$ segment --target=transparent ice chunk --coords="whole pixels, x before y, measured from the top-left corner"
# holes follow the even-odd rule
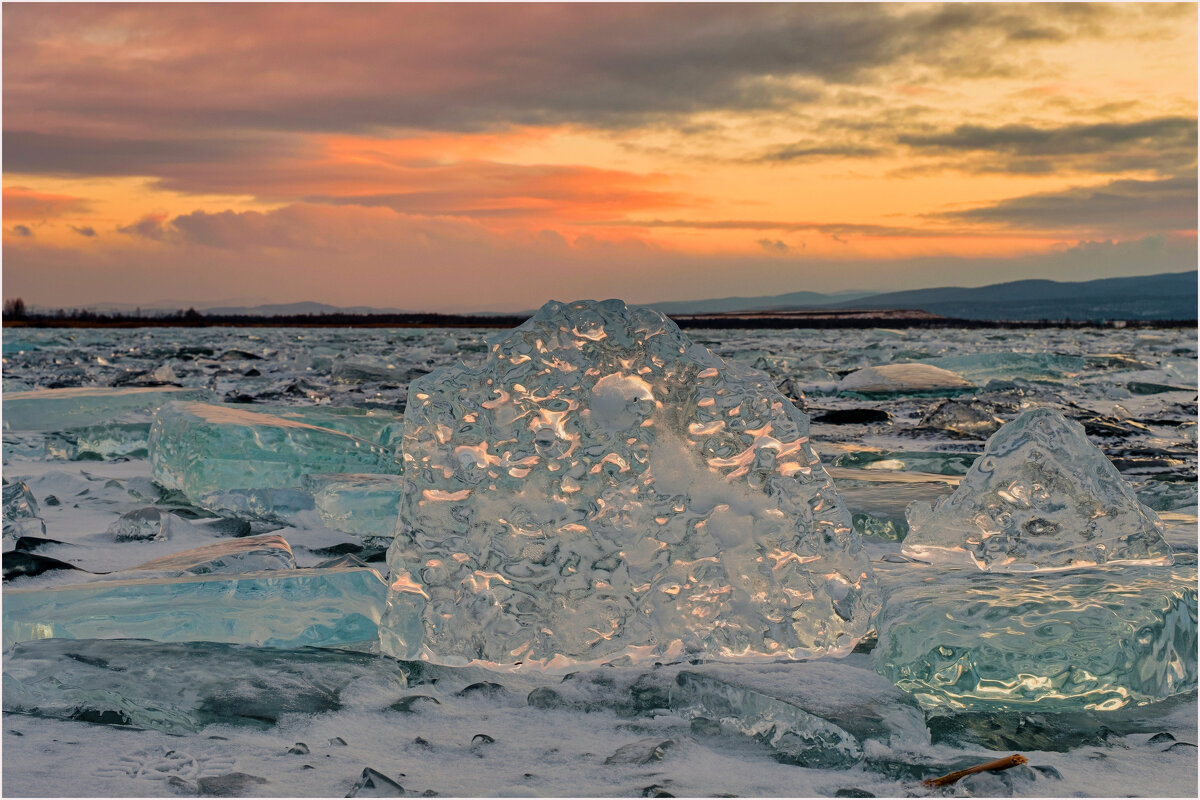
[[[870,397],[883,397],[895,395],[935,393],[965,391],[973,388],[973,384],[954,372],[927,364],[913,363],[903,363],[867,367],[852,372],[844,377],[838,385],[838,392]]]
[[[862,749],[855,737],[836,725],[784,700],[710,676],[684,670],[677,675],[675,685],[670,691],[670,709],[687,719],[706,718],[767,744],[784,762],[812,768],[846,768],[862,758]]]
[[[132,510],[123,514],[109,526],[106,532],[119,542],[136,541],[164,541],[171,538],[176,531],[185,530],[189,527],[188,521],[177,515],[152,507],[147,507]]]
[[[3,430],[24,431],[53,431],[112,423],[120,418],[147,418],[164,404],[171,401],[206,400],[212,395],[207,390],[175,387],[131,387],[119,388],[84,387],[28,391],[5,394],[3,402]]]
[[[768,376],[722,360],[690,340],[662,313],[617,302],[549,303],[521,327],[495,337],[482,365],[443,368],[413,382],[405,415],[404,488],[397,534],[388,554],[392,586],[381,638],[383,650],[403,659],[419,654],[438,663],[532,664],[552,669],[619,657],[791,658],[847,653],[865,633],[879,600],[870,565],[847,511],[809,443],[809,419],[778,393]]]
[[[45,536],[46,530],[45,522],[40,517],[40,509],[36,500],[28,485],[21,480],[3,485],[3,537],[14,539],[24,536]]]
[[[233,574],[278,569],[294,569],[296,565],[290,544],[282,537],[273,533],[224,541],[184,551],[143,563],[129,569],[133,571],[151,571],[182,575]]]
[[[341,650],[306,648],[283,650],[208,642],[164,643],[139,640],[84,640],[52,639],[20,643],[5,652],[3,680],[3,711],[53,718],[104,722],[174,733],[193,733],[210,724],[264,727],[275,724],[284,713],[317,714],[360,705],[362,697],[375,696],[383,706],[408,686],[401,664],[385,657]]]
[[[943,430],[959,436],[977,437],[983,438],[992,434],[1001,426],[1002,421],[993,414],[988,407],[980,403],[958,400],[946,400],[927,413],[920,422],[920,427]]]
[[[366,537],[380,537],[391,538],[395,532],[402,488],[402,478],[396,475],[335,474],[306,476],[303,487],[312,494],[316,508],[324,524],[333,529]]]
[[[341,432],[357,438],[387,447],[398,448],[403,432],[403,420],[402,415],[378,409],[331,406],[265,406],[256,404],[252,409],[258,413],[263,413]]]
[[[313,507],[312,497],[301,489],[305,473],[395,473],[401,469],[393,450],[332,429],[233,407],[198,403],[171,403],[159,410],[150,435],[150,454],[155,480],[168,488],[179,489],[193,502],[211,510],[272,517]]]
[[[329,646],[367,641],[377,636],[377,627],[386,597],[386,586],[375,570],[356,568],[274,570],[233,575],[192,575],[175,578],[128,579],[40,589],[5,590],[4,595],[4,645],[44,638],[144,638],[159,641],[212,641],[276,647]]]
[[[73,460],[104,460],[122,457],[143,458],[148,455],[147,445],[151,422],[130,422],[90,426],[46,434],[45,445],[46,456],[52,459]]]
[[[1140,503],[1133,490],[1103,453],[1089,442],[1082,426],[1052,409],[1036,409],[1007,424],[988,440],[984,454],[976,461],[953,494],[938,501],[932,509],[919,502],[908,509],[909,534],[904,541],[903,554],[932,563],[973,565],[985,570],[1015,572],[1067,569],[1081,566],[1127,563],[1171,564],[1171,550],[1162,535],[1163,526],[1155,513]]]
[[[1130,703],[1143,704],[1197,689],[1197,572],[1194,564],[1163,567],[1132,565],[1015,576],[905,564],[897,587],[890,589],[878,622],[879,640],[874,652],[877,669],[929,709],[970,710],[1112,710]]]

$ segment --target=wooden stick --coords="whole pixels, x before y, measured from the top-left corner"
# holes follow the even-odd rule
[[[950,785],[969,775],[987,771],[1002,771],[1020,765],[1026,764],[1027,760],[1023,755],[1015,754],[1010,756],[965,769],[953,772],[937,778],[923,780],[925,786],[938,787]]]

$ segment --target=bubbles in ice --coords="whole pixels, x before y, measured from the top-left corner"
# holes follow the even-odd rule
[[[846,653],[863,634],[878,603],[874,577],[846,510],[808,442],[808,418],[778,393],[767,375],[723,361],[685,337],[671,320],[648,308],[627,308],[621,301],[549,303],[521,327],[496,337],[482,366],[445,368],[416,380],[410,388],[403,445],[404,487],[396,539],[388,553],[392,585],[381,635],[384,650],[399,657],[424,656],[438,662],[533,663],[553,667],[620,657],[798,657]]]
[[[1050,570],[1117,563],[1171,564],[1172,556],[1157,515],[1139,502],[1133,490],[1102,452],[1089,442],[1082,427],[1051,408],[1030,411],[1004,426],[987,441],[985,452],[973,465],[954,494],[939,501],[932,509],[917,503],[908,510],[909,533],[902,550],[907,555],[929,562],[975,565],[981,569],[1007,572]]]

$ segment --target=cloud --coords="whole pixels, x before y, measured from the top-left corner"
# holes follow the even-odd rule
[[[791,249],[788,244],[779,239],[774,240],[765,238],[756,240],[757,244],[765,251],[772,254],[787,254]]]
[[[117,232],[139,238],[159,242],[165,242],[172,236],[173,230],[166,225],[166,214],[150,214],[129,225],[118,227]]]
[[[3,216],[9,220],[20,220],[39,221],[89,211],[88,201],[76,197],[38,192],[23,185],[3,188]]]
[[[1166,175],[1195,164],[1197,141],[1197,120],[1193,117],[1161,117],[1131,122],[1080,123],[1049,127],[1015,124],[993,127],[964,124],[951,130],[932,133],[909,133],[898,135],[897,142],[920,153],[953,154],[987,153],[987,159],[960,164],[963,168],[980,171],[1040,173],[1064,171],[1068,169],[1108,172],[1154,169]]]
[[[1024,69],[1022,45],[1146,28],[1145,12],[1104,4],[1082,8],[964,4],[939,5],[806,4],[719,4],[343,5],[205,4],[67,6],[17,4],[5,9],[4,30],[5,112],[9,128],[32,133],[107,132],[112,139],[146,138],[175,159],[204,155],[229,143],[231,133],[351,131],[367,133],[386,128],[469,130],[564,123],[619,128],[703,112],[777,109],[822,98],[822,87],[890,83],[887,71],[903,73],[917,67],[935,79],[1018,74]],[[194,135],[197,130],[212,132],[212,143]],[[76,162],[100,156],[84,152]]]
[[[71,229],[80,235],[89,238],[96,237],[97,234],[94,228],[90,226],[76,226],[72,225]]]
[[[866,158],[878,156],[886,152],[881,147],[862,145],[824,145],[808,143],[804,144],[799,143],[793,145],[776,148],[770,150],[751,160],[766,162],[791,162],[819,158]]]
[[[1011,198],[992,204],[964,210],[937,213],[932,217],[954,221],[987,223],[1025,230],[1081,230],[1139,234],[1162,231],[1195,231],[1197,215],[1197,180],[1193,175],[1159,180],[1116,180],[1099,187],[1083,187]]]
[[[586,223],[604,228],[669,229],[732,230],[798,232],[812,232],[829,235],[839,242],[845,242],[838,236],[863,237],[910,238],[969,238],[973,237],[1002,238],[1005,234],[1001,232],[964,228],[943,228],[890,226],[864,223],[773,220],[703,220],[681,219],[611,219]]]
[[[11,231],[16,235],[23,237],[33,237],[33,232],[30,227],[20,224],[12,226]]]

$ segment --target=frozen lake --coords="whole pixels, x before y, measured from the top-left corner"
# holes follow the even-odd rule
[[[6,621],[3,793],[10,796],[345,796],[368,768],[402,785],[406,794],[466,796],[1196,796],[1196,692],[1112,712],[931,714],[875,671],[872,636],[843,659],[732,665],[688,662],[607,666],[554,676],[401,663],[401,676],[371,668],[361,646],[296,669],[293,682],[271,688],[280,665],[261,654],[219,649],[205,655],[213,680],[202,686],[177,667],[181,644],[12,650]],[[105,575],[194,548],[269,533],[283,538],[301,572],[349,554],[388,576],[382,557],[390,527],[384,503],[378,519],[343,511],[349,488],[310,481],[302,501],[277,499],[278,513],[251,513],[227,498],[220,514],[154,482],[147,444],[154,410],[142,402],[92,418],[22,393],[80,387],[134,388],[274,415],[395,446],[411,379],[458,361],[477,365],[487,351],[482,330],[152,328],[125,330],[6,330],[4,340],[4,480],[26,485],[37,515],[10,514],[6,488],[5,593],[113,580]],[[811,441],[853,517],[885,593],[912,589],[914,571],[900,555],[908,504],[951,495],[997,428],[1033,408],[1050,408],[1079,423],[1145,505],[1159,513],[1178,568],[1195,569],[1197,542],[1197,348],[1195,330],[1149,329],[691,331],[690,337],[719,356],[763,371],[812,420]],[[10,666],[24,682],[49,674],[67,688],[121,673],[142,675],[163,719],[179,704],[182,722],[141,727],[136,716],[95,718],[41,698],[10,714]],[[855,747],[815,759],[779,732],[825,721],[854,738]],[[1022,753],[1030,764],[1006,772],[977,775],[939,791],[920,781],[1012,753]],[[718,724],[672,698],[714,686],[738,689]],[[173,521],[163,535],[113,534],[123,516],[151,506]],[[267,704],[269,712],[240,714],[216,701],[226,684],[256,684],[239,696]],[[9,550],[39,556],[11,574]],[[388,483],[351,486],[377,503]],[[273,690],[304,700],[270,704]],[[354,464],[328,472],[376,472]],[[930,369],[887,370],[897,364],[921,364]]]

